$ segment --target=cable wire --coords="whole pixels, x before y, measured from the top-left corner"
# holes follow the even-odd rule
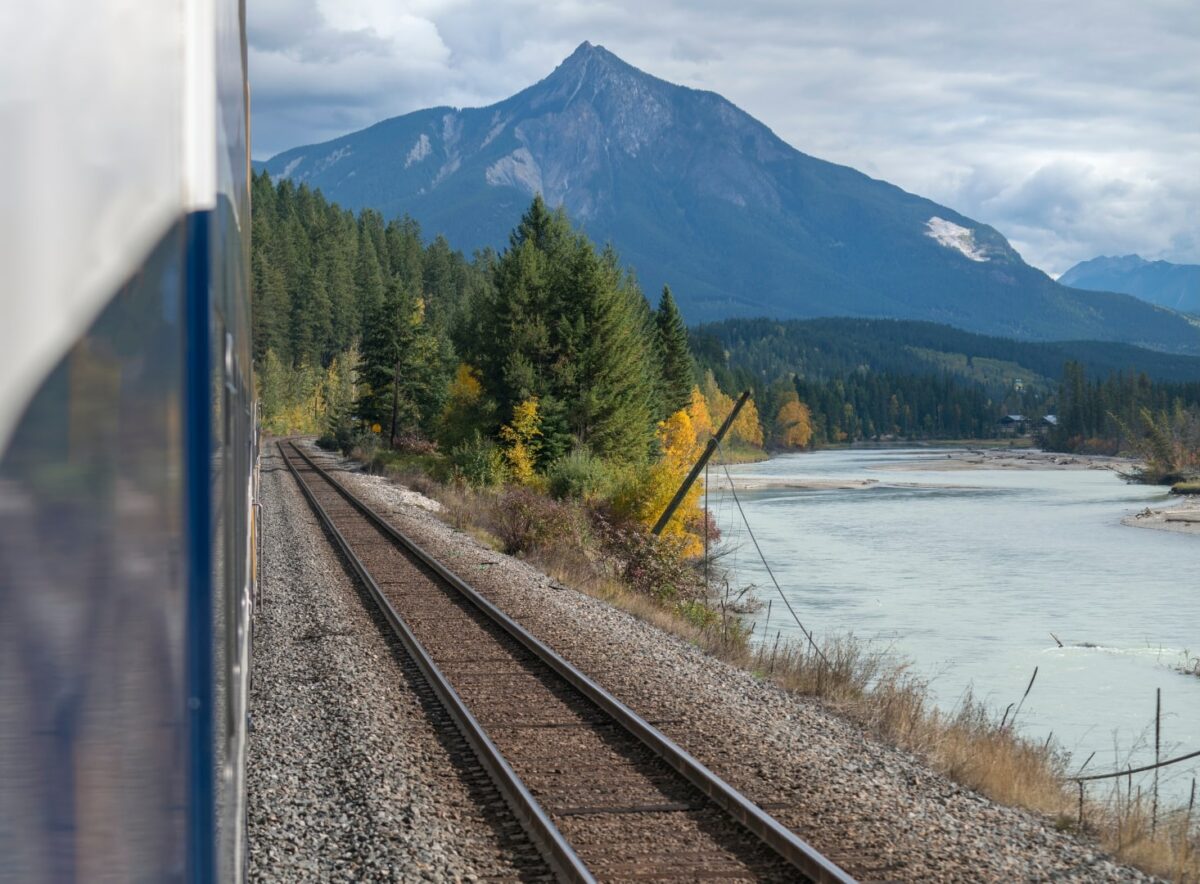
[[[763,564],[785,606],[815,652],[828,667],[830,663],[817,645],[812,635],[799,618],[782,589],[767,561],[759,544],[742,506],[727,465],[722,463],[733,499],[745,525],[746,529]]]

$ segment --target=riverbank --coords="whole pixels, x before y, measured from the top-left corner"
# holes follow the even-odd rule
[[[938,471],[1001,470],[1110,470],[1123,476],[1128,475],[1141,465],[1140,461],[1130,458],[1049,452],[1038,449],[1004,449],[971,447],[960,451],[940,453],[930,452],[929,457],[898,464],[872,467],[873,470],[902,472],[923,471],[933,469]]]
[[[931,449],[919,457],[892,464],[876,464],[867,468],[872,472],[901,473],[933,471],[942,472],[965,472],[983,470],[1039,471],[1044,470],[1108,470],[1125,477],[1141,466],[1141,462],[1130,458],[1054,453],[1036,449],[984,448],[971,447],[959,450],[943,451]],[[878,486],[887,487],[908,486],[912,484],[872,478],[836,477],[779,476],[734,472],[727,475],[722,471],[713,471],[709,478],[710,487],[717,490],[728,488],[731,481],[735,489],[749,491],[782,489],[810,491],[860,490]]]
[[[1195,496],[1185,496],[1177,503],[1173,502],[1161,508],[1148,508],[1122,519],[1122,525],[1200,536],[1200,499]]]

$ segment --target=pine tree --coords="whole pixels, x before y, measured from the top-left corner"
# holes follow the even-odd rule
[[[657,354],[661,368],[661,383],[660,394],[665,416],[686,407],[690,401],[694,378],[693,364],[688,345],[687,331],[668,286],[664,286],[655,318]]]
[[[299,291],[293,302],[291,346],[292,357],[296,364],[325,365],[333,355],[331,309],[326,282],[327,273],[322,255],[318,254],[316,260],[303,277]]]
[[[254,313],[253,334],[254,358],[261,363],[269,350],[278,358],[290,363],[290,315],[289,302],[284,273],[273,263],[265,244],[252,249],[251,268]]]
[[[360,417],[368,426],[378,424],[390,446],[398,431],[413,420],[415,408],[402,386],[405,357],[411,342],[412,297],[395,281],[369,314],[364,335],[361,360],[358,367],[359,388],[356,406]]]
[[[361,334],[362,322],[358,302],[354,273],[357,245],[356,226],[351,215],[331,212],[328,218],[328,234],[323,243],[327,266],[327,290],[331,308],[331,322],[332,344],[335,351],[344,353]]]
[[[540,197],[535,199],[510,238],[510,246],[496,263],[493,294],[487,299],[488,335],[470,345],[472,361],[480,367],[485,386],[499,406],[501,419],[509,421],[517,404],[537,397],[541,432],[540,456],[544,465],[576,446],[585,443],[595,454],[639,458],[648,452],[653,436],[655,414],[651,405],[656,371],[646,331],[647,305],[635,283],[623,276],[614,252],[598,253],[587,238],[574,232],[562,211],[551,212]]]
[[[373,317],[377,316],[385,300],[386,290],[383,273],[373,239],[364,228],[360,228],[358,242],[358,251],[355,268],[356,308],[359,315],[364,341],[370,333],[370,324]]]
[[[657,374],[654,369],[653,347],[647,332],[645,299],[633,278],[623,277],[614,251],[607,249],[603,256],[596,256],[590,242],[581,236],[578,243],[580,265],[575,271],[574,288],[584,296],[586,324],[581,349],[583,371],[574,388],[567,391],[564,398],[579,403],[576,437],[598,455],[619,457],[624,460],[641,460],[650,452],[657,416],[654,403]],[[583,284],[590,277],[597,285]]]

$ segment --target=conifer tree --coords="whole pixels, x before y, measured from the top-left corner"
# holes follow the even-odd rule
[[[370,333],[370,324],[381,308],[385,299],[386,290],[383,273],[373,239],[364,230],[360,229],[355,272],[356,298],[356,307],[359,314],[364,341]]]
[[[284,274],[272,260],[265,243],[252,249],[251,266],[254,306],[253,343],[255,359],[261,362],[270,350],[276,358],[290,362],[289,344],[290,330],[290,317],[289,302]]]
[[[501,420],[509,421],[517,404],[534,397],[539,400],[540,456],[544,464],[566,453],[573,445],[587,444],[595,454],[639,458],[646,454],[653,438],[655,416],[651,404],[656,372],[653,354],[645,332],[646,301],[632,281],[623,277],[614,252],[598,253],[587,238],[574,232],[561,210],[553,212],[537,196],[510,237],[510,246],[495,264],[494,291],[487,304],[489,335],[473,344],[473,362],[479,366],[486,387],[499,406]]]
[[[331,310],[331,323],[332,345],[336,352],[346,351],[360,335],[362,324],[358,306],[354,274],[354,265],[357,252],[356,232],[352,216],[344,216],[339,213],[329,213],[327,235],[317,244],[326,256],[327,274],[326,281]]]
[[[301,282],[299,291],[293,302],[292,321],[292,356],[297,364],[303,363],[313,366],[324,365],[332,355],[332,333],[331,308],[326,282],[326,271],[323,256],[318,255],[314,265],[309,267]]]
[[[403,386],[405,361],[411,350],[413,298],[398,282],[394,282],[368,315],[362,347],[362,357],[358,368],[359,388],[357,411],[367,425],[378,424],[390,445],[398,431],[414,419],[415,407]],[[373,249],[368,240],[368,251]]]
[[[568,391],[567,399],[580,403],[581,418],[576,437],[601,456],[616,456],[626,460],[640,460],[648,454],[654,438],[656,415],[654,405],[657,377],[652,343],[649,338],[645,298],[632,278],[623,277],[615,252],[607,248],[603,256],[596,256],[587,238],[580,235],[578,243],[583,270],[577,271],[576,290],[587,294],[582,354],[583,373],[574,389]],[[596,287],[580,285],[584,274],[594,272],[593,263],[598,271]]]
[[[661,382],[660,395],[665,414],[669,415],[688,406],[694,381],[694,372],[685,325],[668,286],[664,286],[655,318],[657,354],[661,368]]]

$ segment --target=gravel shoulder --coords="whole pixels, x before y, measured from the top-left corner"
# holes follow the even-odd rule
[[[248,817],[251,881],[374,881],[535,880],[547,877],[540,859],[399,644],[387,639],[271,444],[265,447],[262,465],[264,524],[262,579],[263,606],[255,618],[248,773]]]
[[[535,634],[645,717],[662,723],[660,728],[723,777],[862,880],[917,881],[1151,881],[1137,870],[1115,863],[1095,846],[1056,830],[1049,822],[1024,811],[1000,806],[930,770],[911,755],[884,745],[811,700],[794,696],[707,655],[687,643],[602,602],[562,587],[526,563],[490,550],[439,521],[430,511],[437,506],[410,490],[359,472],[356,465],[311,447],[309,451],[330,468],[341,467],[340,478],[402,530]]]

